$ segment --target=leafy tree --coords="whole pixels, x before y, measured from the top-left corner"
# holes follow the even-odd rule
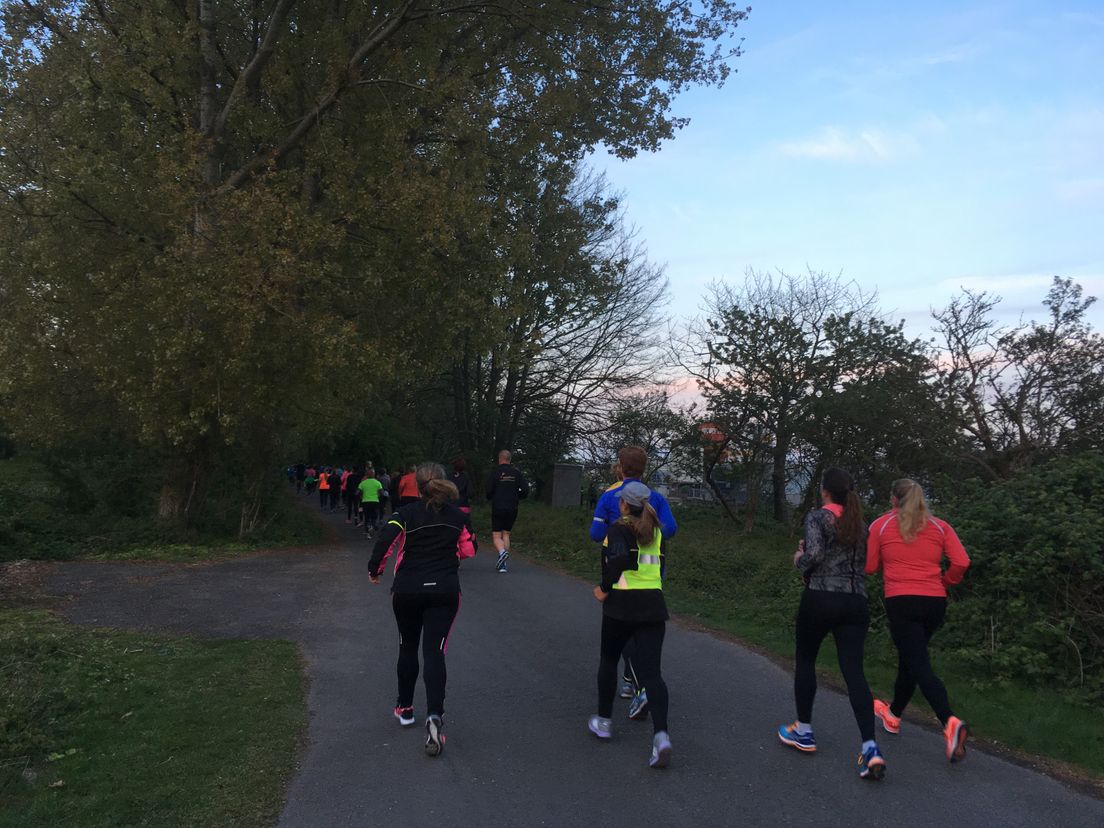
[[[708,406],[708,413],[733,440],[736,451],[759,452],[765,434],[771,441],[771,490],[773,515],[780,521],[787,513],[788,466],[796,437],[812,416],[818,397],[830,389],[834,376],[847,367],[834,363],[833,321],[847,312],[866,314],[873,299],[860,293],[855,286],[830,275],[811,271],[803,275],[748,273],[742,288],[716,284],[707,302],[707,318],[690,329],[682,361],[697,378]]]
[[[1104,337],[1094,332],[1084,317],[1096,298],[1083,296],[1082,288],[1070,279],[1055,277],[1044,303],[1050,318],[1002,328],[992,315],[1000,297],[967,291],[933,316],[947,353],[938,375],[938,387],[951,417],[967,438],[966,459],[990,478],[1004,478],[1058,453],[1099,448],[1104,444]]]
[[[144,0],[4,0],[0,5],[0,233],[0,291],[13,322],[0,333],[0,382],[19,438],[55,444],[73,433],[117,429],[163,456],[160,514],[185,519],[201,497],[213,467],[231,459],[252,477],[264,474],[288,434],[340,426],[393,381],[437,369],[460,320],[493,320],[500,272],[483,267],[486,241],[516,192],[496,188],[504,170],[540,171],[528,158],[572,161],[601,143],[622,157],[657,147],[684,123],[670,112],[673,98],[688,85],[721,83],[729,72],[729,39],[747,11],[722,0],[692,6],[673,0],[595,4],[573,0],[528,4],[282,0],[263,2]]]

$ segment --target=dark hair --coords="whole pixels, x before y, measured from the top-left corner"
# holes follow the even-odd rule
[[[458,457],[452,460],[452,468],[455,473],[461,473],[465,471],[466,467],[466,460],[462,457]]]
[[[834,503],[843,507],[843,513],[836,522],[836,533],[840,543],[846,546],[854,545],[860,541],[863,527],[863,515],[861,502],[854,490],[854,481],[850,474],[842,469],[833,467],[824,472],[821,487],[829,493]]]
[[[630,445],[621,449],[618,454],[618,460],[625,478],[642,478],[647,464],[647,453],[641,446]]]

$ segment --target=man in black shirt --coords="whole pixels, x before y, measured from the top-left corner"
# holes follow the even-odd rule
[[[486,488],[486,498],[491,502],[492,518],[492,537],[498,556],[496,567],[498,571],[503,573],[507,572],[506,563],[509,556],[510,533],[516,519],[519,500],[528,497],[529,485],[523,474],[510,464],[511,452],[503,449],[498,455],[498,465],[488,478]]]

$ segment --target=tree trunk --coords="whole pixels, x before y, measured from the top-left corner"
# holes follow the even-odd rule
[[[790,435],[778,434],[773,452],[772,481],[772,496],[774,519],[780,522],[785,520],[787,511],[786,490],[787,481],[786,476],[786,463],[789,447]]]

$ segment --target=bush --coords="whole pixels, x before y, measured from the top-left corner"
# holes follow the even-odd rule
[[[948,625],[950,635],[963,653],[982,663],[999,676],[1046,682],[1058,681],[1097,696],[1104,694],[1104,455],[1092,453],[1057,460],[1007,481],[976,485],[955,499],[948,513],[973,561],[954,611],[954,623]]]

